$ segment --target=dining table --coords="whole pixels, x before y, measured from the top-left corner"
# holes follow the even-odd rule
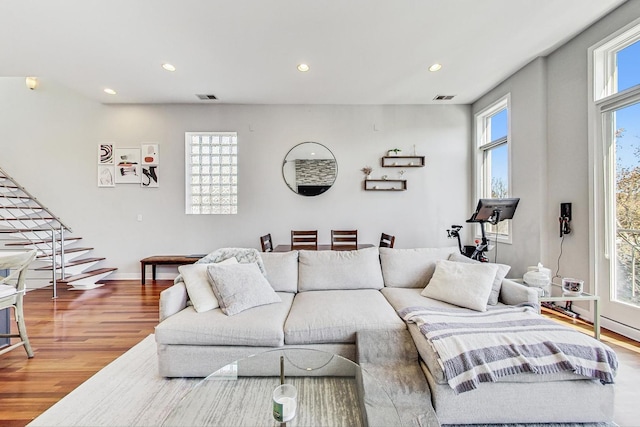
[[[287,252],[292,250],[290,245],[281,245],[276,246],[273,250],[273,252]],[[317,244],[317,250],[332,250],[331,244]],[[361,249],[374,247],[374,245],[367,243],[357,244],[357,249]],[[350,246],[349,247],[339,248],[333,250],[353,250]]]

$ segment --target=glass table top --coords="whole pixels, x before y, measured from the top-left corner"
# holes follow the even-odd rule
[[[266,351],[234,362],[223,367],[196,384],[169,412],[162,426],[254,426],[284,426],[273,418],[274,407],[272,397],[274,389],[281,384],[280,372],[282,363],[285,384],[293,384],[297,389],[296,416],[285,424],[289,426],[316,425],[346,426],[350,427],[376,425],[402,426],[401,420],[395,406],[378,381],[352,361],[337,355],[323,351],[298,348],[288,348]]]

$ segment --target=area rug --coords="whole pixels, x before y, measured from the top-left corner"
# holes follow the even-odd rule
[[[150,335],[90,378],[30,423],[29,426],[159,426],[188,390],[200,381],[199,379],[166,379],[158,376],[158,370],[155,337]]]
[[[202,399],[200,395],[188,394],[194,391],[207,393],[208,384],[202,385],[202,379],[163,378],[158,375],[156,347],[154,336],[150,335],[130,350],[101,370],[29,424],[33,426],[181,426],[201,425],[222,426],[232,425],[253,426],[280,426],[271,416],[271,393],[279,383],[279,377],[251,378],[240,378],[231,384],[218,387],[224,397],[224,404],[208,398]],[[295,418],[286,425],[293,427],[307,425],[356,427],[364,424],[358,405],[352,403],[358,401],[358,386],[355,378],[343,377],[310,378],[291,377],[286,381],[295,385],[307,404],[299,406]],[[234,414],[232,422],[228,421],[229,414]]]

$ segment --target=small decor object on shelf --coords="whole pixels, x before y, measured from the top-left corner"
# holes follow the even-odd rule
[[[402,150],[397,148],[393,148],[395,149],[391,149],[387,151],[388,156],[398,156],[399,154]]]
[[[581,295],[583,291],[584,281],[579,279],[571,278],[562,278],[562,285],[563,293],[569,295],[576,296]]]
[[[364,167],[360,170],[365,174],[365,179],[369,179],[372,172],[372,167],[368,166]]]

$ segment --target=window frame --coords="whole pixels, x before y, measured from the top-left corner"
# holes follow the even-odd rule
[[[504,197],[510,197],[512,193],[512,178],[511,139],[511,107],[510,93],[508,93],[474,115],[475,137],[474,145],[475,157],[475,169],[474,177],[475,181],[474,198],[471,210],[475,209],[478,198],[491,198],[491,166],[487,158],[487,153],[491,150],[503,146],[507,148],[507,186],[508,194]],[[495,140],[490,140],[491,134],[490,118],[502,111],[506,109],[507,117],[507,131],[506,135]],[[513,243],[513,232],[511,220],[507,220],[506,226],[507,230],[506,234],[497,233],[497,242],[509,244]],[[495,231],[488,231],[492,228],[486,224],[488,228],[486,233],[488,237],[496,237]],[[476,226],[476,237],[480,237],[480,227]]]
[[[185,214],[190,215],[234,215],[238,213],[238,133],[230,131],[208,131],[204,132],[185,132]],[[208,172],[208,177],[219,176],[221,181],[218,185],[222,188],[222,184],[223,177],[229,177],[229,191],[230,203],[226,204],[218,203],[220,204],[208,203],[209,207],[220,206],[223,208],[218,212],[211,211],[207,212],[195,212],[193,208],[192,199],[196,193],[191,192],[193,187],[192,178],[193,177],[192,168],[194,165],[192,161],[193,154],[191,150],[193,137],[223,137],[229,136],[235,139],[235,153],[230,153],[229,170],[228,174]],[[229,208],[229,212],[224,212],[226,206]],[[219,143],[218,146],[221,147],[226,144]],[[224,193],[220,192],[219,194],[222,198]],[[235,173],[232,172],[235,165]],[[230,202],[235,199],[235,203]],[[212,182],[211,187],[215,186]],[[202,162],[197,165],[203,165]],[[208,206],[200,204],[199,206]]]

